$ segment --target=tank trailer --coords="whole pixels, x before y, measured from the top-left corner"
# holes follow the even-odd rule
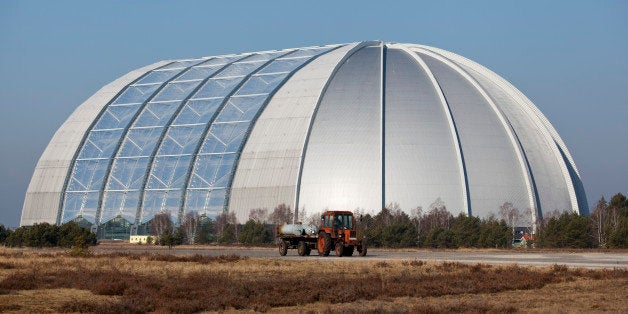
[[[320,256],[328,256],[333,249],[337,256],[351,256],[356,249],[360,256],[365,256],[367,252],[365,238],[356,231],[356,222],[353,213],[349,211],[326,211],[321,216],[321,228],[311,225],[304,225],[300,223],[294,224],[285,224],[277,228],[277,239],[280,256],[286,256],[288,249],[296,248],[300,256],[310,256],[311,250],[316,249]]]

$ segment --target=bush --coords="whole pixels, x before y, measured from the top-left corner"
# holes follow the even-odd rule
[[[11,232],[11,230],[10,230],[4,226],[5,225],[0,224],[0,244],[4,244],[6,241]]]
[[[238,238],[238,242],[245,244],[252,245],[259,245],[272,242],[270,234],[262,222],[256,221],[249,219],[243,226],[239,228]]]
[[[36,224],[32,226],[23,226],[18,228],[9,234],[5,241],[5,245],[12,247],[20,247],[24,246],[31,247],[71,247],[77,245],[84,246],[95,245],[97,241],[97,236],[87,228],[81,227],[74,222],[69,222],[60,226],[53,225],[46,223]]]
[[[195,233],[194,243],[199,244],[205,244],[212,243],[216,241],[215,230],[215,225],[213,220],[208,218],[204,218],[206,219],[201,219],[197,220],[198,225],[196,235]]]
[[[553,217],[546,221],[540,228],[536,242],[538,247],[551,248],[588,248],[593,246],[593,242],[590,236],[591,233],[588,218],[574,213],[565,212],[558,217]]]

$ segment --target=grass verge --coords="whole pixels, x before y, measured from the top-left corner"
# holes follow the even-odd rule
[[[545,301],[548,305],[565,303],[564,296],[584,287],[596,287],[595,293],[607,301],[595,309],[626,310],[624,301],[628,296],[626,289],[603,290],[628,286],[628,270],[616,269],[593,270],[585,269],[573,269],[557,265],[545,268],[444,262],[433,263],[417,260],[372,261],[352,259],[324,260],[290,260],[245,258],[233,255],[215,257],[198,255],[184,256],[144,253],[140,254],[120,253],[89,255],[85,257],[72,257],[62,253],[27,253],[0,249],[0,311],[39,312],[43,311],[116,313],[121,312],[187,312],[232,310],[342,312],[363,311],[386,312],[410,311],[415,312],[515,312],[523,309],[524,303],[501,302],[501,298],[529,299],[548,289],[564,289],[563,293],[554,295],[554,299]],[[26,301],[34,295],[49,302],[33,304]]]

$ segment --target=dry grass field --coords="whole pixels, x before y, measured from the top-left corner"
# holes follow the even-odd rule
[[[430,263],[418,260],[373,261],[347,258],[332,261],[247,258],[234,255],[216,257],[195,255],[183,256],[144,253],[140,254],[118,253],[92,255],[85,257],[72,257],[63,252],[30,252],[0,248],[0,312],[94,312],[98,313],[149,312],[253,311],[272,312],[414,312],[421,313],[454,312],[595,312],[599,311],[628,312],[628,269],[612,269],[598,270],[574,269],[556,265],[552,267],[497,266],[484,264]]]

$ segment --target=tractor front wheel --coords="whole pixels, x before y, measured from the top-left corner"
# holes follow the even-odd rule
[[[335,246],[335,250],[336,254],[338,257],[342,257],[343,256],[344,246],[342,242],[337,242]]]

